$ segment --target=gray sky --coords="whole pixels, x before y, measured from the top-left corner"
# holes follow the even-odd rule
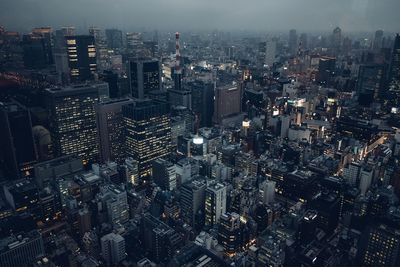
[[[94,25],[103,28],[117,27],[125,30],[136,29],[185,30],[210,30],[214,29],[229,30],[247,30],[264,31],[287,30],[291,28],[307,31],[330,30],[339,25],[343,31],[374,31],[378,29],[395,32],[400,30],[400,0],[0,0],[0,25],[4,25],[7,29],[27,31],[33,27],[42,26],[52,26],[56,28],[63,26],[72,25],[78,28]]]

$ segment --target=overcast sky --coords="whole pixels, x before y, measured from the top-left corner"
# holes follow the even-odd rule
[[[306,31],[319,31],[330,30],[337,26],[341,27],[343,31],[374,31],[378,29],[395,32],[400,30],[400,0],[140,0],[0,0],[0,24],[11,30],[27,31],[33,27],[44,26],[52,26],[56,28],[63,26],[72,25],[78,28],[94,25],[103,28],[117,27],[126,30],[148,29],[171,30],[210,30],[214,29],[227,30],[247,30],[264,31],[287,30],[291,28]]]

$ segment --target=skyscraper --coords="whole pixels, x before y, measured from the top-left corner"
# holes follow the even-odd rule
[[[218,124],[222,123],[223,119],[230,116],[238,114],[241,112],[241,107],[242,91],[241,86],[237,84],[238,85],[228,85],[217,87],[215,91],[214,114],[213,121]]]
[[[212,127],[212,119],[214,111],[214,83],[207,83],[200,81],[196,81],[188,85],[191,90],[192,94],[191,93],[192,99],[192,109],[197,117],[199,127]]]
[[[122,31],[121,31],[117,29],[106,29],[105,31],[107,43],[108,47],[112,49],[118,49],[122,48],[123,43],[122,36]]]
[[[223,184],[217,183],[208,186],[205,192],[205,226],[211,227],[216,224],[218,224],[221,216],[223,214],[226,212],[226,197],[227,195],[226,188]]]
[[[400,80],[400,36],[398,33],[395,38],[392,51],[388,78],[389,78],[389,82],[393,85],[397,84],[397,88],[399,86]],[[400,90],[400,89],[396,89],[399,90]]]
[[[70,74],[70,78],[72,82],[76,82],[88,80],[92,80],[97,69],[96,56],[96,48],[95,44],[94,37],[89,35],[79,35],[75,36],[66,36],[67,47],[68,63]]]
[[[125,143],[127,155],[138,161],[139,167],[139,177],[145,180],[150,177],[152,169],[152,161],[156,159],[164,157],[170,154],[171,150],[171,131],[170,120],[168,112],[168,105],[163,102],[159,102],[155,100],[135,100],[135,102],[131,104],[123,106],[123,114],[126,126],[126,139]]]
[[[99,141],[100,162],[113,161],[120,162],[124,160],[126,155],[125,144],[125,125],[122,112],[122,106],[133,103],[133,99],[127,98],[123,99],[117,99],[105,101],[95,105],[97,125]]]
[[[6,103],[0,102],[0,157],[3,161],[4,168],[13,179],[17,179],[20,177],[28,177],[33,175],[33,165],[36,163],[37,157],[32,130],[31,114],[27,108],[17,102],[12,102]]]
[[[57,156],[75,154],[83,160],[84,165],[97,160],[98,154],[96,116],[94,106],[99,100],[103,96],[108,94],[108,85],[104,83],[97,83],[89,85],[78,85],[67,87],[47,89],[46,92],[47,99],[46,100],[50,123],[50,130],[53,142],[54,151]]]
[[[293,29],[289,31],[289,42],[288,40],[289,48],[289,52],[291,55],[295,55],[297,54],[298,46],[298,38],[297,33],[295,29]]]
[[[373,43],[373,47],[371,47],[375,50],[378,50],[382,48],[383,40],[383,32],[384,34],[383,30],[377,30],[375,33]]]
[[[384,91],[383,93],[385,82],[385,69],[384,65],[361,65],[359,69],[358,79],[357,84],[357,91],[359,103],[363,105],[368,105],[384,96]]]
[[[161,87],[160,62],[155,59],[150,59],[146,60],[133,60],[128,62],[128,71],[130,84],[130,88],[132,96],[136,98],[142,99],[146,96],[148,92],[155,90],[159,90]]]

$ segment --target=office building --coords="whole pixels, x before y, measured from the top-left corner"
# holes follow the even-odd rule
[[[385,84],[385,65],[361,65],[359,69],[358,79],[357,84],[357,88],[358,100],[361,105],[366,106],[377,100],[382,98],[384,96],[384,92],[383,92]]]
[[[222,245],[224,250],[224,254],[230,257],[234,257],[238,251],[239,253],[241,241],[241,225],[240,218],[239,214],[233,212],[231,213],[225,213],[221,215],[218,231],[218,242]]]
[[[167,160],[159,158],[159,159],[154,160],[152,166],[152,173],[154,182],[163,190],[167,190],[171,191],[175,189],[176,187],[176,174],[175,165],[171,162]]]
[[[126,222],[129,218],[129,211],[127,199],[127,192],[123,189],[117,186],[110,184],[110,185],[102,187],[97,197],[102,205],[102,212],[106,211],[109,223],[113,225],[120,224]]]
[[[146,251],[149,252],[151,260],[157,263],[168,261],[176,252],[182,245],[182,238],[175,230],[148,213],[147,213],[142,217],[141,228],[141,233],[143,242],[143,246]]]
[[[108,95],[108,85],[104,83],[96,83],[92,84],[85,84],[59,88],[46,89],[46,101],[50,124],[50,130],[53,143],[54,152],[56,156],[75,154],[82,159],[84,165],[97,161],[98,153],[98,141],[96,121],[96,115],[94,107],[101,98]]]
[[[122,106],[133,103],[133,99],[127,98],[122,99],[115,99],[104,101],[95,105],[97,128],[98,132],[99,154],[99,158],[100,162],[114,161],[121,162],[125,159],[126,154],[125,145],[125,124],[122,112]]]
[[[258,263],[262,266],[283,266],[285,263],[285,242],[280,239],[279,237],[275,236],[268,236],[265,241],[261,246],[258,252]]]
[[[23,266],[27,266],[33,263],[45,255],[43,240],[41,234],[35,230],[27,233],[21,233],[17,235],[18,236],[13,235],[0,239],[0,260],[1,266],[6,267]]]
[[[210,184],[212,185],[207,186],[205,193],[205,226],[211,227],[219,223],[220,218],[222,214],[226,213],[226,205],[227,193],[226,186],[220,183]]]
[[[114,233],[109,233],[101,238],[101,248],[102,256],[105,261],[107,266],[114,266],[121,262],[122,260],[126,258],[126,255],[125,240],[121,235]]]
[[[117,29],[106,29],[105,32],[107,44],[108,48],[113,49],[121,49],[123,45],[122,33],[123,32]]]
[[[51,40],[50,38],[46,38],[40,35],[36,35],[32,33],[27,35],[24,35],[22,40],[23,54],[24,66],[28,69],[39,69],[44,68],[48,66],[53,63],[53,57],[52,53]]]
[[[383,224],[374,225],[368,226],[364,232],[361,236],[359,254],[359,264],[363,266],[390,266],[392,267],[400,265],[400,233],[398,229],[395,229]]]
[[[68,62],[70,77],[71,82],[79,82],[89,80],[93,80],[95,74],[97,70],[96,53],[96,48],[95,44],[94,37],[90,35],[77,35],[75,36],[66,36]]]
[[[143,99],[149,92],[161,89],[161,81],[160,62],[155,59],[149,59],[147,60],[130,60],[127,67],[128,71],[130,88],[132,96],[136,98]]]
[[[141,180],[146,180],[151,176],[152,166],[152,161],[169,155],[171,151],[171,131],[170,120],[168,112],[168,105],[165,103],[152,100],[135,100],[135,102],[131,104],[123,106],[123,114],[126,126],[126,141],[125,139],[126,154],[136,160],[139,165],[139,176]]]
[[[181,198],[180,202],[181,210],[181,215],[184,221],[190,225],[195,228],[202,226],[202,223],[200,219],[204,216],[204,212],[205,196],[206,185],[205,181],[201,180],[193,180],[181,186]]]
[[[276,182],[267,180],[260,184],[260,196],[263,204],[267,205],[273,203],[275,200],[275,192]]]
[[[33,166],[37,160],[37,156],[32,129],[31,114],[28,108],[16,102],[10,102],[8,103],[0,102],[0,157],[3,161],[3,168],[9,176],[9,180],[25,177],[33,177]]]
[[[192,105],[192,109],[196,117],[199,127],[212,127],[212,119],[214,111],[214,84],[201,81],[196,81],[192,83],[189,83],[188,87],[191,89]]]
[[[241,107],[242,91],[241,86],[237,84],[238,85],[230,85],[220,86],[216,88],[215,93],[214,111],[213,118],[214,123],[218,124],[222,123],[223,119],[231,116],[239,114],[241,111]]]

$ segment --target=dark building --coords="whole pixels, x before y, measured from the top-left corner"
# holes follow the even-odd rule
[[[297,33],[295,29],[292,29],[291,31],[290,29],[288,42],[289,48],[289,52],[291,55],[295,55],[297,54],[298,46],[298,37]]]
[[[182,245],[182,239],[180,235],[174,230],[166,224],[162,222],[148,213],[143,216],[141,224],[142,228],[141,231],[142,235],[143,245],[146,251],[150,252],[150,259],[157,263],[166,262],[170,260],[171,258]]]
[[[97,69],[96,56],[96,49],[94,37],[90,35],[77,35],[75,36],[66,36],[68,63],[71,81],[76,82],[90,80],[94,80],[94,75]]]
[[[336,125],[337,129],[336,129],[338,132],[343,134],[357,139],[362,140],[370,141],[378,132],[378,126],[370,123],[369,121],[364,121],[351,118],[347,117],[342,117],[337,121]]]
[[[200,216],[202,218],[204,217],[204,213],[205,195],[206,185],[205,181],[199,180],[195,180],[184,184],[181,188],[181,195],[180,204],[182,216],[183,220],[194,228],[197,229],[201,228],[204,224],[201,222],[205,220],[199,220]]]
[[[80,157],[85,165],[97,161],[98,153],[98,140],[96,122],[96,116],[94,107],[102,97],[108,95],[108,85],[103,83],[88,85],[78,85],[67,87],[46,89],[46,101],[50,124],[50,130],[53,142],[54,151],[57,156],[74,154]]]
[[[122,110],[126,126],[126,139],[125,143],[127,155],[138,161],[139,165],[139,177],[142,179],[147,179],[151,176],[152,166],[152,161],[156,159],[168,156],[171,151],[171,130],[168,106],[166,103],[153,100],[135,100],[135,102],[131,104],[123,106]]]
[[[188,85],[191,90],[192,94],[191,93],[192,99],[192,109],[197,117],[199,127],[212,127],[212,119],[214,111],[214,84],[210,83],[206,83],[201,81],[196,81]]]
[[[319,61],[318,74],[318,82],[322,83],[327,84],[330,82],[332,77],[333,77],[335,70],[336,59],[331,57],[321,57]]]
[[[160,62],[154,58],[149,60],[132,60],[128,62],[128,72],[129,76],[130,88],[132,96],[136,98],[143,99],[150,91],[159,90],[161,87],[161,83]]]
[[[388,79],[391,84],[399,83],[400,81],[400,35],[398,34],[397,34],[394,41],[391,57],[390,62],[389,74]]]
[[[100,161],[103,162],[111,161],[122,162],[125,158],[126,154],[125,145],[125,125],[121,106],[133,103],[133,99],[126,98],[124,99],[117,99],[104,101],[95,105],[96,117],[97,124]]]
[[[358,100],[361,105],[367,106],[375,100],[380,99],[384,96],[384,91],[383,93],[385,82],[385,69],[384,65],[361,65],[359,69],[358,79],[357,84],[357,88]]]
[[[27,108],[16,102],[4,103],[0,101],[0,158],[5,171],[9,174],[11,179],[16,179],[20,177],[28,177],[33,175],[33,165],[36,163],[37,157],[32,130],[31,114]]]
[[[23,52],[24,53],[23,57],[24,63],[25,68],[32,69],[38,69],[43,68],[47,66],[53,62],[52,54],[51,39],[47,39],[41,36],[39,36],[32,34],[24,35],[22,40]]]
[[[379,224],[377,225],[372,225],[366,228],[365,232],[362,234],[359,245],[360,247],[358,257],[359,255],[359,264],[363,266],[385,266],[392,267],[399,266],[400,262],[400,234],[399,230],[390,227],[383,224]]]
[[[6,238],[0,240],[0,258],[1,266],[5,267],[24,266],[29,266],[45,255],[44,245],[42,237],[39,232],[35,230],[27,233],[22,233],[17,236],[10,236]]]
[[[153,162],[153,166],[152,170],[153,178],[154,182],[163,190],[171,190],[171,191],[176,188],[176,177],[175,166],[172,162],[162,159],[158,159],[154,161]]]
[[[121,31],[117,29],[106,29],[105,31],[107,46],[112,49],[118,49],[122,48],[123,44],[122,31]]]

